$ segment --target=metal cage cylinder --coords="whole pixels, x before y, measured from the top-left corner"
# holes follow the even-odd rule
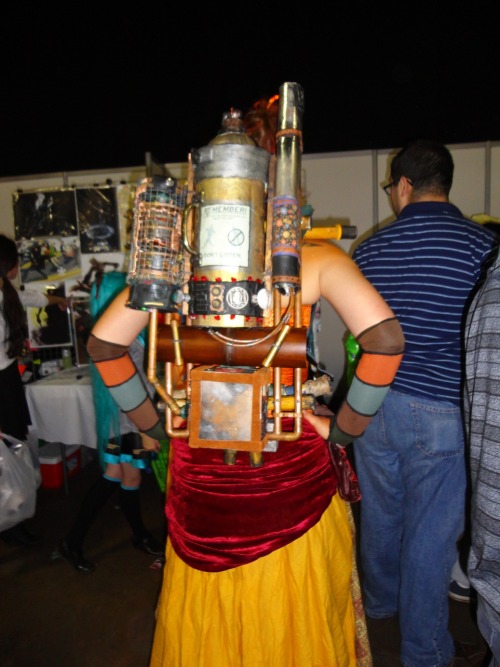
[[[182,237],[182,215],[186,201],[186,188],[174,179],[154,176],[139,181],[135,196],[133,233],[128,275],[128,281],[130,285],[130,296],[129,307],[142,310],[156,309],[165,312],[176,312],[184,276],[184,253]]]

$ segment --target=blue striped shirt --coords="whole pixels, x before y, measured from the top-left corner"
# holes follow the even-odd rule
[[[455,205],[445,202],[417,202],[406,205],[397,220],[361,243],[352,256],[365,276],[381,293],[400,321],[405,337],[405,354],[391,388],[405,393],[460,405],[463,357],[462,334],[465,314],[476,286],[493,254],[496,243],[494,234],[476,223],[466,219]]]

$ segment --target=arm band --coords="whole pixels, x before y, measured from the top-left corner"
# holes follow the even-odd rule
[[[357,338],[362,354],[346,398],[332,422],[328,441],[344,446],[354,440],[362,434],[382,403],[393,381],[401,362],[404,350],[404,336],[397,318],[389,318],[363,331]]]
[[[125,413],[141,432],[157,440],[166,439],[167,436],[155,406],[148,393],[140,374],[131,357],[126,346],[102,340],[91,334],[87,346],[88,354],[117,405]]]

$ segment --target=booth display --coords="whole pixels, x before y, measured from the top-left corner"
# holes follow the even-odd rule
[[[25,390],[33,425],[37,432],[39,438],[49,442],[63,443],[65,445],[82,445],[96,450],[97,442],[95,423],[95,414],[89,365],[61,371],[25,386]],[[127,431],[131,430],[129,422],[125,422],[125,417],[121,415],[121,425],[126,425]]]

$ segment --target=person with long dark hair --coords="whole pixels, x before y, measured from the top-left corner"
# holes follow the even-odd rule
[[[0,235],[0,432],[20,440],[26,440],[31,422],[29,411],[18,367],[17,361],[23,350],[27,336],[27,322],[25,306],[42,307],[48,305],[57,304],[63,309],[67,308],[68,302],[64,297],[47,295],[31,290],[18,291],[11,282],[17,278],[19,270],[19,256],[16,243],[4,235]],[[39,542],[39,538],[30,534],[22,523],[2,533],[2,538],[8,542],[15,541],[27,545]]]

